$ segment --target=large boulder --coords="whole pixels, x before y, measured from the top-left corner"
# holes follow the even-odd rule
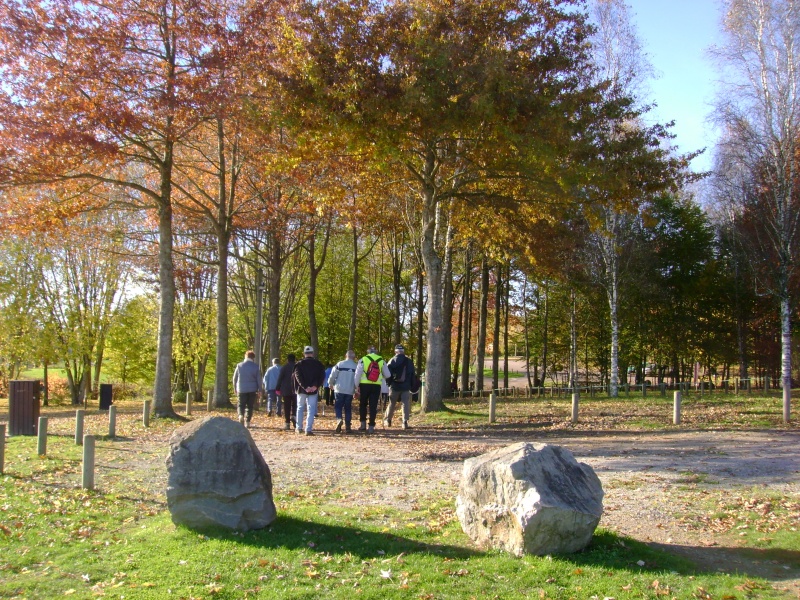
[[[193,421],[175,431],[170,440],[170,451],[166,462],[168,471],[167,500],[173,522],[198,529],[203,529],[218,526],[240,531],[263,528],[276,520],[276,510],[272,495],[272,484],[270,470],[249,433],[242,424],[227,418],[214,416]]]
[[[502,549],[519,556],[526,554],[541,555],[576,552],[588,546],[603,511],[602,500],[604,494],[599,479],[590,466],[577,462],[570,451],[560,446],[528,443],[518,443],[465,461],[456,510],[463,530],[481,547]]]

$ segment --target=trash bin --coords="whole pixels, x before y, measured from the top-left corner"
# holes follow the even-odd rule
[[[108,410],[113,402],[113,388],[112,384],[100,384],[99,407],[100,410]]]
[[[36,435],[40,413],[40,402],[41,382],[37,380],[20,380],[16,381],[9,381],[9,435]]]

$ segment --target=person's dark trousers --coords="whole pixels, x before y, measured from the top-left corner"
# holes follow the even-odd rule
[[[283,402],[283,408],[285,423],[294,423],[296,413],[297,409],[297,396],[294,394],[286,396],[282,396]]]
[[[359,411],[360,421],[367,421],[367,408],[369,408],[369,421],[368,425],[374,427],[375,423],[378,405],[381,393],[381,384],[369,384],[359,383],[360,398]]]
[[[335,400],[334,409],[337,420],[344,420],[346,426],[350,429],[352,417],[352,400],[353,396],[351,395],[339,393],[334,393]]]
[[[254,406],[257,396],[257,392],[246,392],[244,393],[239,393],[238,398],[238,404],[237,411],[239,416],[244,416],[247,422],[250,422],[253,414]]]

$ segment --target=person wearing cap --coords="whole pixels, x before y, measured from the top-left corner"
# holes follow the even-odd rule
[[[238,402],[237,409],[239,422],[246,426],[249,430],[257,395],[263,390],[260,370],[255,361],[255,352],[249,349],[245,354],[244,360],[235,367],[232,381],[235,392],[238,394]]]
[[[296,358],[292,352],[287,355],[287,363],[281,367],[276,384],[276,394],[280,395],[280,400],[283,405],[283,410],[285,422],[284,430],[289,431],[296,426],[295,417],[297,406],[297,398],[295,390],[295,384],[293,375],[296,364],[295,360]]]
[[[304,346],[304,358],[296,364],[293,375],[297,397],[296,433],[303,433],[307,436],[313,435],[313,425],[316,414],[320,388],[324,385],[325,367],[314,355],[314,348],[310,346]]]
[[[280,370],[279,358],[272,358],[272,365],[267,370],[263,379],[263,385],[267,395],[267,410],[270,417],[274,414],[281,417],[281,402],[276,392],[278,377]]]
[[[389,403],[383,423],[385,427],[391,427],[396,404],[398,400],[402,401],[403,422],[402,429],[410,429],[409,422],[411,411],[411,386],[413,377],[415,373],[413,361],[405,355],[404,347],[398,343],[395,347],[395,356],[387,363],[387,367],[391,374],[388,380],[390,388]]]
[[[355,379],[358,384],[360,426],[359,431],[370,433],[374,433],[375,422],[378,404],[381,393],[382,383],[391,375],[383,358],[377,353],[375,346],[369,346],[366,355],[360,359],[356,368]],[[369,377],[372,372],[376,372],[376,378]],[[369,426],[367,429],[367,417],[369,413]]]
[[[354,351],[348,350],[344,359],[336,364],[332,369],[328,381],[328,386],[334,390],[334,408],[337,421],[336,432],[341,433],[344,424],[346,434],[351,432],[352,410],[352,401],[356,386],[355,373],[357,366]]]

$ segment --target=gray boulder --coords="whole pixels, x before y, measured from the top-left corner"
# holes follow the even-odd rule
[[[577,552],[588,545],[603,513],[602,501],[604,493],[599,479],[590,466],[577,462],[571,452],[563,447],[543,444],[518,443],[465,461],[456,509],[463,530],[481,547],[502,549],[518,556],[525,554],[540,555]]]
[[[228,418],[212,417],[193,421],[175,431],[170,440],[170,451],[166,462],[168,471],[167,500],[173,522],[197,529],[219,526],[240,531],[263,528],[273,522],[277,515],[272,495],[272,484],[270,471],[250,434],[243,425]]]

